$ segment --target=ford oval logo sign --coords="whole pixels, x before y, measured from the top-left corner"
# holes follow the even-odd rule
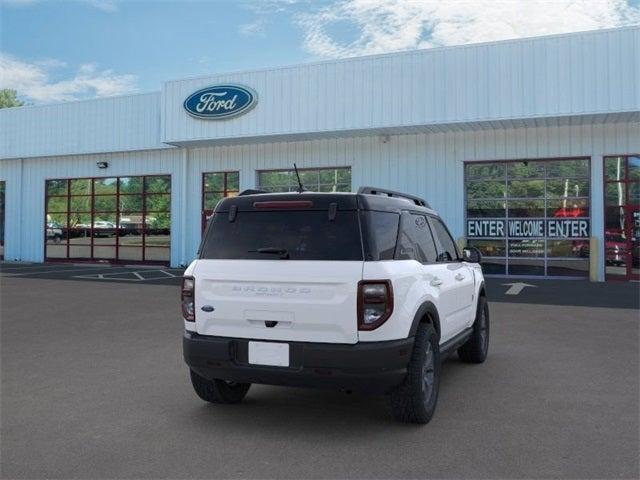
[[[184,109],[192,116],[204,119],[225,119],[245,113],[249,110],[254,107],[257,101],[257,94],[251,89],[247,87],[238,85],[215,85],[197,91],[190,95],[184,102]]]

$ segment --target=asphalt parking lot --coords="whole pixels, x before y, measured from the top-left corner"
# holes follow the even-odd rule
[[[10,263],[0,263],[0,276],[7,278],[22,278],[82,281],[106,282],[165,285],[180,285],[184,269],[149,265],[120,265],[80,263],[76,264],[68,263],[35,264],[25,263]]]
[[[445,363],[438,410],[428,426],[399,425],[387,414],[382,398],[347,395],[338,392],[253,386],[243,405],[213,406],[201,402],[192,391],[181,355],[181,324],[178,300],[178,270],[173,277],[141,280],[135,274],[116,279],[77,276],[138,272],[142,269],[107,270],[103,267],[64,267],[65,272],[40,265],[28,274],[4,264],[0,270],[1,413],[0,424],[1,478],[591,478],[639,478],[639,316],[636,301],[637,285],[621,285],[585,291],[584,282],[540,283],[507,296],[510,281],[494,279],[489,286],[492,314],[492,340],[489,358],[484,365],[470,366],[451,358]],[[609,297],[606,301],[586,298],[596,295]]]

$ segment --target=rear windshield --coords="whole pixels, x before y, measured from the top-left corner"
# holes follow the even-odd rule
[[[364,260],[357,211],[338,211],[334,219],[329,221],[328,211],[308,211],[262,211],[238,212],[234,221],[230,222],[227,213],[216,214],[212,219],[202,246],[200,258],[205,259],[297,260]]]

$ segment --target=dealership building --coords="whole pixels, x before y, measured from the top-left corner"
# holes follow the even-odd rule
[[[159,92],[0,110],[0,192],[4,259],[12,261],[154,263],[176,266],[188,264],[196,255],[205,222],[220,199],[248,189],[288,191],[297,189],[292,165],[296,162],[308,191],[354,191],[365,185],[407,192],[425,198],[444,218],[456,239],[481,249],[486,274],[512,276],[639,280],[640,202],[640,27],[625,28],[387,54],[233,73],[220,73],[165,82]]]

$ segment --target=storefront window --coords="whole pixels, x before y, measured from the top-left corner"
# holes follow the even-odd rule
[[[604,247],[606,278],[611,279],[617,279],[636,280],[640,279],[640,156],[629,155],[625,156],[605,157],[604,164],[605,227],[604,236],[605,243]]]
[[[168,263],[170,259],[171,176],[141,176],[86,179],[50,180],[46,182],[47,205],[45,233],[46,245],[45,258],[50,259],[87,259],[103,261],[157,262]]]
[[[567,159],[465,163],[466,225],[467,244],[478,248],[483,253],[483,270],[488,274],[539,276],[564,276],[581,277],[588,276],[590,223],[590,159]]]
[[[341,168],[299,169],[300,178],[306,190],[318,192],[351,192],[351,167],[343,167]],[[270,171],[258,171],[258,189],[271,192],[290,192],[297,191],[299,187],[297,178],[294,170],[270,170]]]
[[[218,202],[225,197],[232,197],[238,195],[239,191],[239,172],[234,171],[230,172],[211,172],[203,174],[202,203],[202,211],[201,224],[203,232],[206,226],[206,222],[211,216]]]

